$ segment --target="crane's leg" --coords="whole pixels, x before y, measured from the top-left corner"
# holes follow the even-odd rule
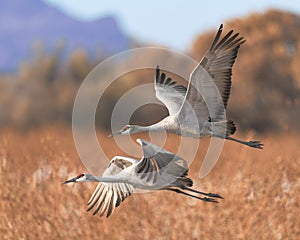
[[[256,148],[263,149],[263,144],[259,141],[245,141],[233,138],[233,137],[228,136],[224,137],[229,140],[230,140],[246,145],[250,147]]]
[[[196,196],[185,192],[180,190],[181,189],[167,188],[163,188],[160,190],[166,190],[175,192],[181,194],[192,197],[193,198],[199,199],[199,200],[207,202],[220,203],[214,199],[215,198],[203,197],[204,198]]]
[[[185,187],[181,188],[198,194],[199,194],[214,198],[217,198],[224,199],[223,197],[218,194],[211,193],[207,193],[192,189],[192,188]]]

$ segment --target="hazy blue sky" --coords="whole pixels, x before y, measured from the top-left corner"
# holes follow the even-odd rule
[[[115,0],[104,1],[98,0],[43,0],[60,9],[68,15],[81,20],[93,20],[106,15],[115,15],[124,31],[142,41],[166,45],[181,50],[188,48],[190,44],[197,34],[205,30],[216,28],[227,19],[242,16],[254,11],[263,11],[269,8],[277,8],[290,10],[296,13],[300,13],[300,0],[263,0],[241,1],[227,1],[167,0],[159,1]]]

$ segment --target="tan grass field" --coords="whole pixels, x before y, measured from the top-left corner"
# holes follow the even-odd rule
[[[72,184],[68,186],[62,186],[61,182],[86,170],[78,156],[73,142],[71,130],[60,127],[52,127],[21,133],[9,129],[1,130],[0,139],[0,239],[143,239],[300,239],[300,137],[295,135],[265,136],[256,136],[266,144],[264,150],[251,149],[231,142],[226,143],[217,165],[205,179],[198,179],[198,173],[201,162],[194,161],[191,167],[190,175],[194,180],[196,189],[221,194],[225,199],[218,204],[200,202],[175,193],[165,192],[134,194],[119,206],[110,218],[99,218],[86,211],[86,203],[97,183]],[[107,139],[105,148],[109,157],[121,154],[112,139]],[[167,149],[171,151],[176,142],[173,138],[168,140]],[[197,157],[201,160],[204,151],[200,149]]]

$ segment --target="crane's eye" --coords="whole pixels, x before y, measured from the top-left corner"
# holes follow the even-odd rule
[[[81,175],[80,173],[77,177],[77,179],[82,178],[84,176],[83,172]]]
[[[123,127],[122,131],[125,131],[129,129],[129,126],[127,125]]]

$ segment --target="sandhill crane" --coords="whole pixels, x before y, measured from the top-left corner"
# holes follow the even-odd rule
[[[193,181],[187,176],[188,172],[188,166],[186,161],[170,152],[146,141],[138,138],[136,141],[142,146],[144,155],[139,161],[135,159],[126,157],[118,156],[114,157],[110,162],[102,177],[99,177],[84,173],[79,175],[62,183],[65,184],[75,182],[100,182],[88,202],[88,212],[94,208],[94,215],[99,214],[101,218],[105,213],[108,218],[112,213],[126,198],[130,196],[134,189],[157,190],[166,190],[189,196],[203,201],[216,203],[218,202],[215,198],[223,199],[220,195],[216,194],[202,192],[189,188],[193,185]],[[206,197],[202,197],[191,194],[192,192]]]
[[[233,34],[233,30],[229,31],[220,41],[220,37],[223,29],[222,23],[209,50],[201,61],[191,74],[187,88],[182,85],[177,85],[170,77],[166,78],[166,73],[161,73],[157,65],[155,83],[156,97],[166,106],[169,112],[169,116],[157,123],[149,126],[126,125],[119,131],[111,134],[110,136],[125,135],[141,132],[167,132],[190,137],[199,138],[205,136],[211,136],[228,139],[255,148],[263,148],[263,144],[258,141],[245,141],[230,137],[236,130],[234,122],[230,120],[225,120],[224,112],[227,106],[231,87],[231,83],[232,67],[235,61],[240,45],[245,42],[243,37],[238,37],[239,33]],[[207,79],[212,79],[213,85],[217,87],[216,91],[211,84]],[[196,117],[196,121],[191,119],[193,113]],[[211,104],[208,109],[207,103]]]

